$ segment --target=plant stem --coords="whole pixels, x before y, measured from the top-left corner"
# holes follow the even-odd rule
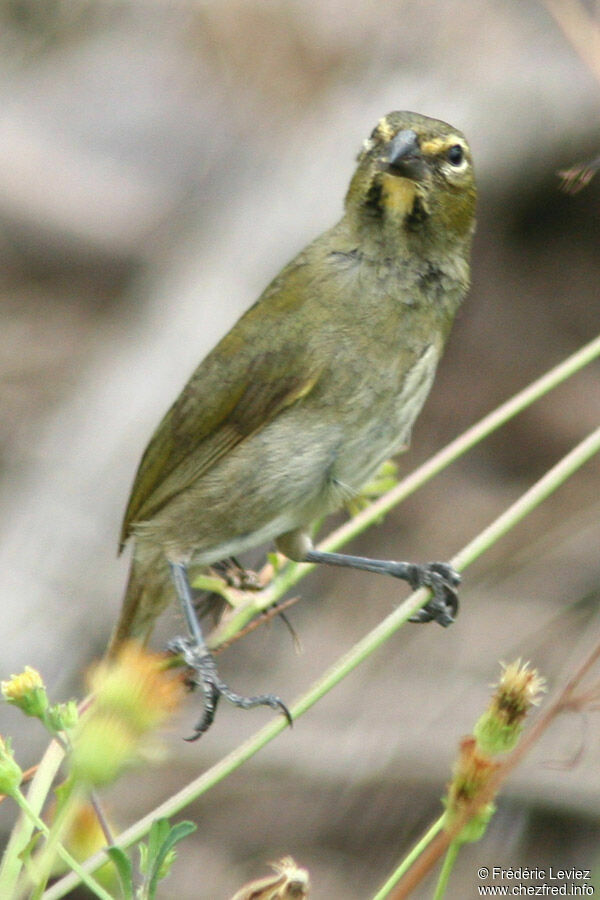
[[[393,508],[466,452],[530,405],[573,375],[600,355],[600,336],[598,336],[468,429],[399,483],[337,529],[318,545],[318,550],[333,551],[350,541],[379,520]],[[273,568],[269,563],[259,574],[259,581],[269,585],[260,592],[245,593],[248,599],[242,602],[214,629],[207,641],[212,649],[232,639],[255,615],[272,605],[314,568],[314,564],[289,562],[273,577]],[[244,596],[242,591],[236,596]]]
[[[553,699],[538,716],[524,734],[514,750],[501,762],[482,790],[468,803],[454,820],[451,828],[441,831],[404,875],[392,896],[392,900],[404,900],[410,896],[416,885],[420,883],[447,848],[458,837],[465,826],[484,805],[493,801],[503,783],[514,769],[518,766],[559,714],[568,709],[582,710],[583,696],[576,693],[583,680],[600,659],[600,644],[597,640],[575,670],[556,693]],[[590,697],[588,692],[587,702],[589,705]]]
[[[460,847],[461,846],[458,840],[454,840],[448,847],[446,853],[434,894],[433,900],[443,900],[448,884],[449,878],[457,858]]]
[[[22,854],[31,839],[34,828],[35,817],[39,817],[41,810],[51,788],[52,783],[58,769],[64,757],[64,751],[57,741],[53,740],[50,744],[44,756],[43,764],[38,770],[30,786],[27,797],[27,802],[32,815],[21,813],[13,829],[3,857],[0,869],[0,897],[12,897],[20,873],[23,866]]]
[[[600,450],[600,426],[575,447],[493,522],[479,534],[450,561],[459,572],[469,565],[549,496],[584,464]]]
[[[452,559],[452,564],[460,569],[464,568],[535,508],[593,455],[600,450],[600,427],[561,460],[507,510]],[[116,846],[127,847],[143,836],[156,818],[168,817],[176,813],[228,776],[259,751],[287,726],[282,716],[272,721],[200,776],[149,814],[121,834],[116,842]],[[411,595],[335,663],[290,709],[293,719],[298,718],[334,687],[396,632],[429,599],[430,591],[420,589]],[[77,883],[77,879],[69,874],[44,894],[45,900],[54,900],[61,897]],[[93,871],[105,861],[104,853],[99,853],[87,862],[88,871]]]
[[[495,410],[452,442],[407,478],[333,533],[319,545],[319,549],[336,549],[378,520],[390,509],[469,449],[545,394],[600,356],[600,335]],[[267,588],[240,604],[211,636],[210,644],[214,647],[229,640],[258,613],[272,605],[311,569],[312,565],[291,563],[275,576]],[[527,494],[527,504],[519,501],[484,532],[485,538],[480,535],[455,557],[454,566],[462,569],[496,539],[507,531],[543,498],[536,499],[535,485]],[[284,728],[284,724],[276,720],[202,776],[201,790],[206,790],[255,753]],[[391,634],[424,602],[427,594],[421,591],[411,597],[357,646],[356,663],[351,664],[349,670]],[[11,836],[0,873],[0,896],[9,896],[21,866],[17,853],[27,844],[32,832],[31,824],[22,816]],[[53,741],[43,760],[28,794],[32,807],[39,812],[62,759],[61,749]],[[297,716],[309,705],[315,689],[311,689],[298,703],[294,711]],[[124,834],[130,844],[146,832],[135,825]],[[259,575],[265,584],[273,576],[273,568],[269,563]],[[61,885],[68,879],[63,879],[45,896],[63,897]],[[177,810],[186,804],[181,795],[187,792],[187,788],[173,798]],[[547,485],[545,497],[567,477],[567,472],[557,483]],[[168,802],[161,807],[167,815],[174,811]],[[363,650],[363,643],[375,641],[371,650]],[[142,821],[148,825],[157,814],[153,813]],[[331,671],[324,676],[324,683],[328,683]],[[104,856],[96,856],[99,865]]]
[[[600,82],[600,32],[596,19],[586,8],[582,0],[540,0],[559,26],[567,40],[593,76]]]
[[[373,897],[372,900],[385,900],[391,890],[435,836],[443,827],[445,816],[441,815],[434,823],[402,861],[400,864]]]
[[[82,866],[64,847],[56,838],[53,842],[53,848],[74,873],[78,876],[78,880],[82,881],[95,895],[103,900],[113,900],[110,894],[100,885],[93,878]],[[51,832],[47,825],[34,813],[25,797],[21,791],[16,791],[12,796],[23,812],[30,820],[47,838],[51,838]],[[37,897],[39,888],[31,894],[32,898]],[[41,890],[38,895],[41,896]]]

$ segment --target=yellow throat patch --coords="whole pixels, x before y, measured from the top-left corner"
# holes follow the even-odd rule
[[[410,179],[400,177],[386,173],[383,177],[382,182],[382,199],[384,204],[391,213],[400,217],[404,217],[412,213],[417,192],[417,185]]]

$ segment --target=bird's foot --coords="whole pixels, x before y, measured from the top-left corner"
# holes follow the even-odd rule
[[[232,691],[219,675],[213,656],[190,638],[178,637],[169,642],[168,648],[172,653],[180,654],[193,673],[189,684],[199,687],[203,692],[204,709],[203,716],[194,729],[194,734],[185,740],[192,741],[196,740],[209,729],[214,719],[220,698],[223,697],[235,706],[244,709],[250,709],[259,706],[266,706],[283,713],[291,727],[292,717],[287,707],[279,697],[269,694],[247,697]]]
[[[423,587],[430,589],[434,595],[430,601],[409,620],[422,623],[434,620],[445,628],[453,622],[458,610],[459,603],[456,589],[461,579],[459,574],[449,564],[436,562],[420,565],[404,562],[382,560],[318,550],[313,548],[306,552],[304,558],[307,562],[345,567],[391,576],[408,582],[414,590]]]
[[[436,562],[421,565],[411,564],[409,574],[409,583],[414,590],[423,587],[430,589],[433,594],[432,598],[416,613],[408,620],[417,623],[426,623],[434,620],[443,627],[447,627],[454,622],[458,612],[459,604],[457,588],[461,580],[460,574],[448,564]]]

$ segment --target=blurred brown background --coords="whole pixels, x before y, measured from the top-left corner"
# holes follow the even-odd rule
[[[119,523],[136,464],[153,428],[196,364],[288,259],[338,217],[357,149],[383,113],[408,108],[452,122],[467,133],[475,156],[480,196],[472,291],[457,322],[436,383],[400,468],[405,473],[471,423],[599,332],[600,178],[574,197],[560,192],[557,170],[600,153],[599,5],[564,1],[562,29],[542,3],[303,0],[227,0],[181,3],[6,0],[0,7],[0,329],[1,677],[31,664],[42,670],[56,700],[82,691],[82,671],[102,651],[119,607],[128,561],[115,559]],[[200,827],[184,844],[162,896],[216,900],[230,897],[245,879],[264,874],[266,862],[289,853],[311,870],[315,898],[365,900],[436,815],[458,742],[482,711],[501,659],[529,658],[555,686],[599,633],[598,463],[593,461],[465,574],[460,618],[452,629],[408,627],[266,750],[186,813]],[[354,544],[355,552],[419,560],[450,557],[599,422],[598,363],[510,423]],[[598,721],[566,715],[507,784],[486,838],[462,852],[449,895],[475,898],[479,865],[592,868],[598,861],[600,782]],[[404,588],[381,579],[322,571],[301,583],[302,600],[289,615],[304,647],[300,656],[277,620],[219,657],[223,674],[240,691],[275,690],[290,701],[405,596]],[[113,819],[125,827],[262,725],[268,713],[222,708],[212,732],[196,745],[181,741],[198,715],[198,699],[191,696],[168,742],[172,756],[161,768],[124,778],[106,799]],[[31,723],[4,707],[0,730],[13,736],[22,763],[34,762],[45,741]],[[181,627],[175,609],[165,616],[156,643]],[[430,897],[431,882],[414,895]]]

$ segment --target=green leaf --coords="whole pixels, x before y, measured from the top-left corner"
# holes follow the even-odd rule
[[[146,843],[141,843],[138,845],[139,857],[139,869],[144,878],[147,874],[149,869],[149,856],[148,847]]]
[[[56,802],[55,819],[58,817],[65,805],[69,802],[74,790],[74,782],[73,778],[70,774],[64,781],[56,787],[54,791]]]
[[[29,864],[33,853],[42,836],[41,832],[36,830],[32,835],[30,839],[20,852],[18,855],[25,865]]]
[[[120,847],[109,847],[106,851],[117,871],[121,885],[124,900],[133,900],[133,870],[131,861],[125,852]]]
[[[153,875],[153,881],[151,882],[152,898],[158,882],[162,880],[168,876],[177,857],[177,851],[173,847],[164,854],[164,856],[161,854],[160,858],[156,860],[157,866],[156,872]]]
[[[149,834],[147,848],[147,852],[144,854],[143,867],[142,871],[146,878],[150,878],[154,872],[156,859],[161,851],[162,846],[168,837],[170,829],[169,823],[166,817],[153,821]]]
[[[170,828],[168,820],[162,819],[154,822],[149,836],[149,863],[152,867],[152,873],[150,881],[148,895],[150,900],[154,898],[159,880],[163,879],[168,875],[176,855],[173,850],[174,846],[180,841],[196,830],[197,826],[189,821],[181,822]],[[153,829],[156,835],[164,836],[157,853],[150,854],[151,846],[156,848],[156,841],[152,844]]]

